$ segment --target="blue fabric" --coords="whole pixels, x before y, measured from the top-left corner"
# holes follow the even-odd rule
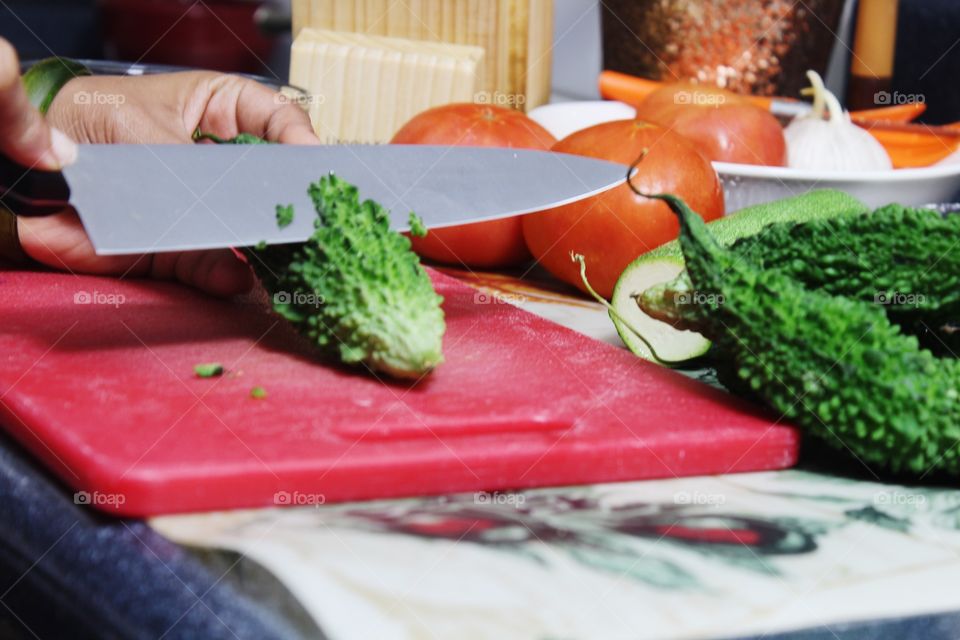
[[[303,638],[291,623],[233,587],[224,570],[209,570],[189,550],[169,542],[141,521],[125,521],[103,517],[89,507],[74,505],[73,493],[55,482],[5,436],[0,436],[0,592],[4,606],[0,608],[0,638],[59,638],[109,640],[115,638],[145,638],[227,640],[262,640]]]

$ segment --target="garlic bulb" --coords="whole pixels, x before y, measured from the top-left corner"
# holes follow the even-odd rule
[[[865,130],[852,123],[848,112],[843,111],[834,95],[826,89],[820,76],[815,71],[807,71],[812,87],[803,91],[804,95],[813,95],[814,100],[811,112],[795,118],[784,131],[788,155],[789,168],[829,171],[863,171],[892,169],[892,163],[889,156],[881,144]],[[830,119],[824,119],[825,107]]]

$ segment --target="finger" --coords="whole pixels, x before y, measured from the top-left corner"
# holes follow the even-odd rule
[[[120,274],[133,269],[132,275],[142,275],[149,264],[145,262],[140,266],[136,257],[124,256],[97,256],[76,212],[71,209],[53,215],[38,217],[21,217],[17,219],[19,237],[22,249],[31,258],[40,263],[59,270],[100,275]]]
[[[268,132],[278,128],[279,132],[274,138],[266,138],[280,143],[305,145],[320,144],[320,140],[316,135],[308,117],[301,108],[293,105],[288,105],[275,114],[276,125],[271,124],[268,128]],[[299,116],[306,117],[306,123],[301,122]]]
[[[65,134],[48,126],[38,111],[30,104],[20,78],[18,57],[12,45],[0,37],[0,151],[16,162],[27,167],[35,167],[48,170],[57,170],[71,163],[76,159],[77,147]]]
[[[319,144],[320,140],[316,137],[306,112],[283,95],[263,85],[248,79],[236,78],[241,84],[237,94],[236,117],[239,130],[254,133],[271,141],[290,144]]]
[[[224,297],[244,293],[252,287],[253,277],[249,266],[229,249],[219,250],[198,251],[153,255],[150,276],[159,279],[174,279],[210,294]]]
[[[247,292],[252,285],[252,274],[248,266],[230,250],[204,251],[135,256],[97,256],[77,214],[71,210],[50,216],[18,219],[18,231],[23,251],[36,261],[56,269],[87,274],[174,279],[208,293],[219,296],[229,296]]]

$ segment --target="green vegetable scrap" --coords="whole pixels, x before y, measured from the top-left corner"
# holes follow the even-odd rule
[[[287,206],[279,205],[276,206],[276,219],[278,228],[282,229],[288,227],[293,222],[294,216],[294,208],[292,204]]]
[[[194,141],[209,140],[217,144],[273,144],[273,143],[258,136],[247,133],[241,133],[232,138],[225,139],[211,133],[202,132],[198,127],[194,132],[192,137]]]
[[[960,473],[960,389],[960,360],[939,358],[920,348],[916,337],[903,334],[888,318],[882,305],[805,288],[801,282],[777,269],[763,269],[716,243],[699,217],[674,195],[650,196],[667,202],[680,221],[682,246],[691,284],[701,299],[697,303],[676,306],[682,325],[700,332],[714,341],[738,379],[763,401],[799,427],[837,449],[850,452],[862,462],[894,471],[922,474],[932,470]]]
[[[413,212],[409,214],[410,235],[416,237],[424,237],[427,235],[428,231],[423,222],[422,219]]]
[[[255,270],[273,299],[275,310],[315,344],[349,364],[360,364],[398,378],[416,379],[429,372],[443,360],[441,348],[445,325],[441,302],[418,258],[411,250],[409,239],[392,231],[387,211],[373,201],[360,202],[357,188],[331,174],[310,186],[308,191],[316,207],[315,232],[306,243],[291,245],[280,245],[248,250]]]
[[[267,397],[267,393],[265,389],[260,386],[256,386],[251,389],[250,393],[250,397],[254,399],[263,399]]]
[[[209,378],[221,376],[224,372],[224,367],[219,363],[213,362],[215,363],[205,363],[194,365],[194,371],[197,377],[202,378]]]

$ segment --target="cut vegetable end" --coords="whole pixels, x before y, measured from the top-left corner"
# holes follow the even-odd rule
[[[650,355],[648,359],[652,359],[658,363],[669,364],[668,362],[660,359],[657,354],[656,348],[648,343],[643,334],[635,330],[630,323],[621,317],[613,306],[593,289],[588,280],[586,272],[586,264],[584,256],[571,251],[570,256],[573,261],[579,263],[581,280],[590,295],[596,300],[606,307],[611,318],[615,323],[619,321],[623,328],[633,333],[633,338],[643,344]],[[618,332],[620,334],[620,326],[617,326]]]
[[[623,271],[613,292],[611,318],[624,343],[634,354],[649,360],[658,361],[646,344],[651,343],[662,364],[676,364],[685,363],[706,353],[712,344],[700,334],[675,329],[670,324],[656,320],[643,312],[636,303],[636,296],[653,287],[674,279],[684,267],[683,255],[678,241],[674,240],[638,258]],[[818,219],[861,214],[869,211],[864,204],[842,192],[829,190],[816,190],[803,195],[748,208],[707,224],[711,234],[722,246],[729,246],[741,238],[757,234],[770,224],[780,222],[803,222]],[[642,334],[643,340],[635,334],[638,330]]]
[[[670,281],[680,274],[684,267],[683,259],[663,258],[639,259],[626,268],[617,283],[611,301],[611,318],[623,342],[631,352],[642,358],[663,364],[677,365],[686,363],[705,354],[711,346],[711,342],[696,332],[678,330],[666,323],[654,319],[642,311],[635,298],[651,287]]]

